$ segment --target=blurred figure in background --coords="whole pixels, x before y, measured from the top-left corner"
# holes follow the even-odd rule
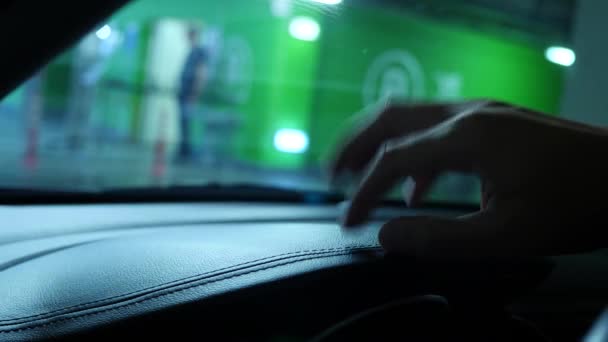
[[[111,52],[109,37],[98,33],[91,33],[84,38],[77,46],[74,53],[73,62],[70,102],[67,119],[67,143],[69,148],[74,149],[78,149],[82,147],[87,137],[90,136],[89,126],[95,102],[96,89],[104,71],[107,58]],[[107,35],[111,35],[111,30],[108,26],[103,26],[109,30]]]
[[[190,45],[190,50],[186,58],[181,72],[178,96],[181,136],[178,152],[178,160],[186,160],[192,158],[191,133],[191,125],[196,105],[202,94],[206,73],[206,67],[208,59],[208,55],[200,43],[200,29],[194,25],[190,25],[187,30],[187,38]]]
[[[28,80],[25,83],[24,107],[23,112],[25,115],[25,148],[23,161],[26,168],[31,169],[37,167],[40,131],[40,127],[43,113],[43,96],[42,92],[43,78],[43,69],[35,74]]]

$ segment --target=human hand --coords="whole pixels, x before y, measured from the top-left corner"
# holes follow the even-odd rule
[[[481,211],[454,219],[432,217],[403,217],[387,222],[380,231],[380,242],[388,252],[434,257],[509,256],[546,255],[586,251],[608,245],[605,223],[595,222],[603,218],[606,207],[605,198],[608,193],[604,178],[608,173],[608,163],[601,158],[608,150],[608,135],[602,129],[550,117],[539,113],[492,101],[473,101],[451,104],[386,105],[374,120],[352,137],[337,153],[331,172],[334,179],[345,171],[361,172],[369,166],[369,171],[355,193],[343,223],[346,228],[362,224],[384,193],[397,183],[411,176],[415,182],[414,190],[405,198],[409,205],[415,205],[440,173],[448,171],[471,172],[480,176],[483,186]]]

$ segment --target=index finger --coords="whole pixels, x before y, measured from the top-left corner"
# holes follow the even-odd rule
[[[451,121],[438,125],[430,130],[412,136],[393,147],[389,147],[381,154],[377,161],[363,181],[354,196],[348,209],[343,223],[345,227],[355,226],[363,222],[381,197],[399,181],[408,176],[412,176],[428,174],[437,174],[444,171],[469,169],[472,164],[473,154],[468,149],[472,145],[462,141],[463,134],[454,134]]]
[[[361,128],[338,149],[330,169],[330,174],[333,180],[339,174],[347,169],[357,172],[362,170],[373,158],[382,144],[389,140],[409,134],[413,132],[428,128],[444,120],[450,115],[446,104],[406,105],[385,104],[380,109],[376,107],[372,109],[378,111],[374,118]]]

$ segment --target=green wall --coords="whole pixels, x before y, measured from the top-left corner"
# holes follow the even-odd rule
[[[145,64],[150,34],[150,23],[119,17],[109,20],[112,27],[122,33],[122,42],[112,54],[105,65],[101,82],[103,86],[98,89],[94,117],[97,121],[93,123],[96,127],[111,131],[121,137],[134,138],[137,134],[140,122],[142,101],[145,95]]]
[[[361,85],[365,83],[366,73],[373,61],[387,51],[396,49],[404,50],[417,59],[423,74],[425,86],[419,100],[443,100],[435,78],[443,74],[457,74],[460,78],[460,98],[488,97],[506,101],[551,113],[557,113],[561,92],[563,72],[561,68],[545,60],[543,47],[492,36],[461,27],[443,24],[413,16],[377,8],[350,6],[339,12],[339,17],[326,16],[323,22],[323,33],[318,81],[322,86],[316,90],[316,103],[311,125],[311,151],[309,160],[312,164],[324,156],[324,150],[335,143],[337,136],[335,128],[340,126],[364,105]]]
[[[232,9],[233,4],[228,2],[202,1],[181,1],[179,7],[170,1],[137,1],[126,7],[114,17],[114,21],[129,21],[150,22],[162,17],[201,21],[204,23],[203,28],[221,28],[223,37],[227,39],[236,38],[247,43],[251,49],[252,77],[249,95],[246,102],[234,102],[218,93],[231,91],[219,80],[211,80],[208,91],[214,93],[215,97],[209,105],[220,111],[226,111],[237,116],[241,123],[241,128],[234,140],[234,154],[240,159],[257,164],[281,167],[299,167],[304,161],[304,156],[281,153],[273,148],[273,136],[276,129],[286,127],[307,129],[313,101],[313,85],[316,67],[317,44],[298,41],[290,37],[287,29],[288,19],[270,16],[268,2],[264,1],[240,1],[238,12]],[[195,126],[196,140],[204,139],[204,130]],[[315,15],[314,11],[303,9],[301,13]]]
[[[257,77],[268,80],[272,85],[269,94],[269,107],[261,110],[267,113],[266,129],[252,133],[263,141],[259,163],[282,167],[301,167],[305,161],[305,155],[284,153],[276,150],[273,144],[274,135],[277,130],[285,128],[302,130],[306,132],[310,131],[311,118],[313,114],[315,98],[315,88],[318,62],[319,48],[319,41],[306,41],[298,40],[290,36],[288,29],[289,20],[278,20],[278,25],[275,35],[277,39],[271,68],[266,75],[259,73]],[[315,18],[319,16],[317,12],[304,9],[293,14],[296,15],[305,15],[311,18]]]
[[[230,90],[220,79],[211,80],[205,104],[217,110],[231,113],[239,118],[242,125],[234,138],[233,155],[242,160],[269,167],[292,168],[316,166],[336,140],[338,129],[366,104],[362,93],[367,73],[374,61],[386,51],[395,50],[405,51],[419,62],[424,83],[417,100],[448,100],[438,87],[436,79],[442,75],[458,75],[460,82],[458,98],[492,97],[552,113],[557,112],[561,92],[563,69],[546,61],[543,55],[544,47],[451,24],[447,24],[405,13],[373,6],[353,5],[346,1],[340,6],[328,6],[303,0],[296,1],[292,13],[286,17],[272,16],[268,0],[221,1],[183,0],[139,0],[131,3],[108,20],[122,31],[135,27],[139,33],[136,46],[131,49],[117,51],[108,65],[103,80],[118,80],[138,89],[144,86],[147,46],[153,21],[162,18],[175,18],[204,22],[206,27],[221,28],[224,39],[237,38],[247,43],[251,50],[251,77],[250,92],[246,101],[231,101]],[[96,109],[101,124],[135,137],[141,123],[141,94],[104,90],[100,95]],[[69,53],[49,64],[46,91],[54,106],[60,106],[69,92]],[[280,128],[296,128],[306,131],[311,139],[308,154],[290,154],[277,151],[273,145],[273,134]],[[299,41],[290,36],[288,29],[291,18],[302,15],[311,17],[321,24],[321,36],[316,42]],[[199,120],[195,140],[201,142],[206,135]]]

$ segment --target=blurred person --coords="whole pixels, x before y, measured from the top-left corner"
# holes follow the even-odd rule
[[[24,107],[23,112],[25,115],[25,148],[23,161],[27,168],[32,168],[36,167],[38,158],[38,153],[41,124],[43,112],[43,71],[39,71],[24,83]]]
[[[375,110],[377,115],[347,140],[337,153],[331,171],[334,181],[346,173],[361,173],[368,170],[350,202],[343,221],[344,229],[351,229],[365,222],[384,194],[400,181],[413,179],[413,186],[403,192],[409,206],[416,206],[440,173],[449,172],[475,173],[482,181],[481,209],[477,212],[457,218],[414,216],[402,217],[385,222],[379,233],[380,243],[387,252],[425,258],[470,258],[540,256],[585,252],[605,247],[608,243],[605,219],[608,205],[604,197],[608,190],[605,180],[608,164],[604,159],[608,146],[608,130],[555,117],[500,102],[481,100],[464,102],[414,105],[388,103]]]
[[[106,47],[108,38],[102,40],[93,33],[86,36],[76,47],[73,58],[71,87],[69,108],[67,118],[66,133],[67,131],[67,144],[72,149],[78,149],[83,146],[86,138],[90,136],[89,126],[95,102],[95,99],[98,83],[103,73],[107,57],[112,50]]]
[[[206,66],[208,61],[208,57],[207,53],[200,43],[200,30],[196,25],[192,25],[187,28],[187,37],[189,45],[189,50],[182,69],[179,81],[178,101],[179,107],[181,138],[178,153],[178,160],[185,160],[192,157],[191,132],[192,119],[196,109],[196,106],[202,94],[206,75]]]

